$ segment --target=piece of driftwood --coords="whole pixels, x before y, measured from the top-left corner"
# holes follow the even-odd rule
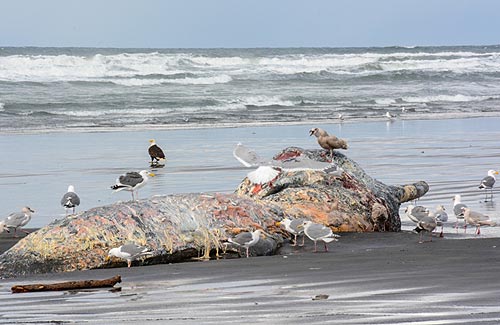
[[[117,283],[121,283],[121,277],[122,276],[118,275],[111,278],[106,279],[102,280],[91,280],[73,281],[57,283],[49,284],[42,284],[20,285],[16,285],[11,288],[12,292],[15,293],[36,292],[41,291],[59,291],[66,290],[85,289],[96,288],[109,287],[113,287]]]

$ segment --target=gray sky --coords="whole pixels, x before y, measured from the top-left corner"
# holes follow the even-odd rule
[[[477,45],[500,44],[500,1],[492,0],[271,0],[181,0],[175,1],[161,0],[6,0],[0,3],[0,46],[58,46],[180,48],[231,47],[319,47],[445,45]]]

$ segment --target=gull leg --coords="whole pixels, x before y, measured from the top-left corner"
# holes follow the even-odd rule
[[[325,252],[328,252],[328,247],[325,241],[324,244]]]
[[[249,258],[249,247],[246,247],[246,257]]]
[[[480,225],[478,225],[476,231],[476,235],[480,235]]]
[[[131,266],[132,261],[131,260],[127,260],[127,267],[130,268]]]
[[[297,234],[294,234],[294,244],[291,246],[296,246],[297,244]]]
[[[314,241],[314,251],[316,254],[317,250],[317,241]]]
[[[444,232],[443,228],[444,230],[444,225],[442,225],[441,230],[439,237],[442,237],[440,238],[444,237],[443,230]]]
[[[419,235],[419,243],[423,243],[422,236],[422,232],[420,232]]]
[[[302,237],[302,244],[299,246],[304,246],[305,242],[305,234],[303,234]]]

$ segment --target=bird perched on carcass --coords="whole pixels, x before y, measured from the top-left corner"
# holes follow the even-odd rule
[[[17,237],[16,233],[18,228],[19,229],[27,234],[30,232],[24,230],[20,228],[26,225],[31,219],[32,214],[36,211],[27,206],[22,208],[21,212],[15,212],[8,215],[3,221],[3,229],[7,229],[5,230],[9,233],[11,229],[14,229],[13,237]]]
[[[320,128],[312,128],[309,132],[311,137],[312,135],[316,136],[318,144],[324,149],[329,150],[331,159],[333,159],[333,153],[334,149],[348,149],[348,145],[346,140],[337,137],[329,134],[324,130]]]

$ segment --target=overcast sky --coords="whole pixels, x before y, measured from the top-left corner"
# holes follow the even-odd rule
[[[483,45],[500,43],[500,1],[492,0],[284,0],[134,0],[7,0],[0,3],[0,46],[52,46],[177,48],[236,47],[341,47],[437,45]]]

